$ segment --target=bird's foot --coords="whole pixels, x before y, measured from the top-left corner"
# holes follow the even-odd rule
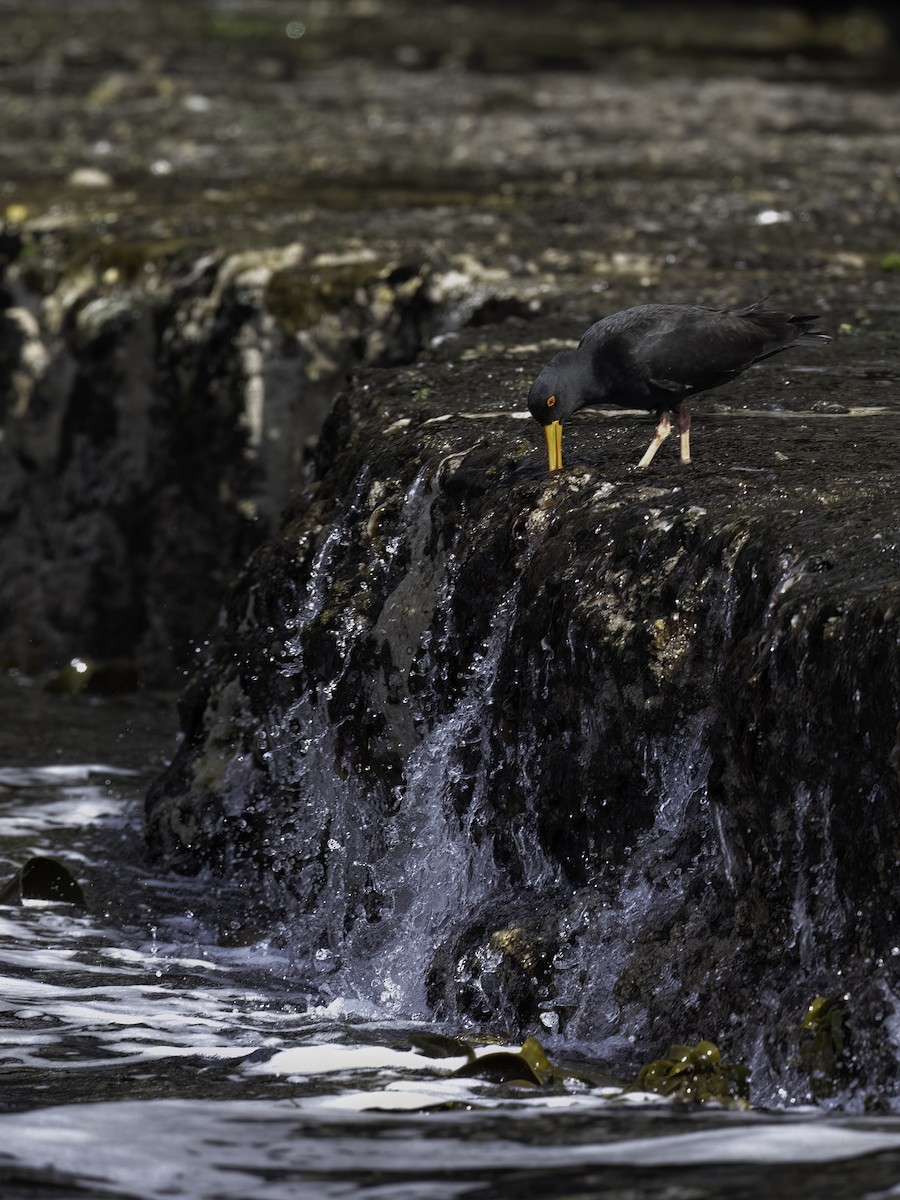
[[[647,450],[637,465],[640,468],[645,468],[649,466],[656,454],[659,448],[671,432],[671,422],[668,414],[664,414],[660,419],[653,438]]]
[[[687,465],[691,463],[690,444],[690,437],[691,415],[690,411],[684,405],[679,409],[678,416],[680,461],[683,465]]]

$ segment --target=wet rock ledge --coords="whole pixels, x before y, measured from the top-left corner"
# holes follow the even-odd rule
[[[689,299],[724,305],[797,289],[803,306],[823,303],[822,280],[844,281],[834,305],[837,320],[866,324],[868,305],[893,302],[897,281],[878,266],[900,245],[896,107],[884,101],[894,78],[889,30],[874,12],[852,13],[835,4],[792,11],[753,6],[570,4],[565,20],[542,4],[421,5],[417,0],[320,0],[299,20],[293,0],[207,4],[199,14],[172,0],[130,2],[124,40],[121,5],[112,0],[81,6],[49,0],[8,12],[0,55],[0,97],[7,153],[0,208],[0,666],[39,674],[75,657],[130,660],[150,684],[180,680],[215,620],[221,589],[271,531],[304,472],[323,417],[350,369],[415,361],[433,337],[531,312],[567,338],[595,317],[636,299]]]
[[[754,1066],[755,1099],[836,1091],[859,1100],[894,1083],[897,1032],[898,496],[895,440],[900,182],[892,45],[883,22],[830,5],[790,11],[750,8],[572,4],[564,26],[547,4],[422,6],[417,0],[318,1],[299,21],[295,5],[132,3],[123,40],[121,5],[45,2],[8,15],[0,72],[8,157],[0,217],[0,665],[40,673],[76,654],[137,664],[145,681],[170,683],[197,666],[183,704],[184,742],[147,802],[148,839],[162,866],[204,872],[224,937],[279,939],[296,959],[296,986],[317,999],[358,996],[380,1006],[580,1041],[624,1069],[701,1036]],[[566,431],[567,470],[549,479],[539,433],[521,412],[531,374],[598,316],[648,299],[738,305],[768,294],[793,311],[820,311],[833,346],[765,364],[698,406],[695,466],[679,471],[669,449],[641,476],[632,469],[650,436],[645,418],[586,414]],[[848,1056],[815,1086],[795,1058],[799,1017],[817,993],[846,1010]]]
[[[315,478],[296,499],[279,534],[253,557],[231,590],[220,645],[183,700],[184,744],[148,801],[149,840],[164,862],[194,871],[204,864],[247,891],[239,920],[289,939],[306,987],[518,1030],[559,1030],[624,1062],[648,1058],[666,1039],[709,1037],[756,1068],[757,1096],[800,1087],[789,1066],[800,1016],[814,995],[849,995],[856,1054],[847,1084],[877,1090],[893,1072],[897,921],[900,534],[890,396],[870,375],[874,344],[852,339],[760,368],[698,405],[695,466],[681,470],[669,445],[646,474],[632,468],[652,431],[645,417],[583,414],[566,428],[567,469],[549,477],[539,430],[520,419],[523,384],[549,351],[529,322],[510,320],[498,331],[465,330],[415,366],[364,372],[333,406],[317,450]]]

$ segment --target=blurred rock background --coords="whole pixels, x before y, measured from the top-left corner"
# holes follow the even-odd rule
[[[564,338],[613,307],[642,298],[729,303],[785,290],[852,323],[862,301],[889,305],[897,287],[885,265],[899,250],[900,121],[893,103],[897,61],[892,6],[562,3],[427,3],[381,0],[185,4],[144,0],[5,2],[0,10],[0,664],[32,673],[57,667],[74,656],[131,659],[147,683],[172,682],[186,672],[213,625],[227,584],[304,478],[323,417],[356,366],[409,364],[460,328],[542,320],[541,330]]]

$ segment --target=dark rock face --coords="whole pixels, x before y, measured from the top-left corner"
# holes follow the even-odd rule
[[[366,373],[336,402],[317,451],[317,472],[276,539],[257,554],[233,589],[222,644],[186,703],[186,742],[147,806],[151,843],[169,863],[209,864],[259,890],[255,909],[283,915],[299,964],[326,989],[522,1030],[559,1029],[625,1063],[671,1038],[720,1040],[731,1057],[753,1058],[762,1095],[791,1082],[786,1064],[803,1008],[816,993],[850,993],[860,1088],[887,1079],[896,967],[897,722],[900,711],[900,551],[890,413],[852,373],[870,351],[852,343],[795,352],[792,369],[810,382],[801,412],[770,398],[783,384],[769,363],[697,405],[697,464],[682,472],[666,446],[649,474],[632,470],[650,431],[644,419],[587,414],[566,426],[567,470],[549,478],[538,426],[518,422],[523,385],[542,359],[528,326],[508,321],[500,344],[461,334],[414,368]],[[826,411],[839,377],[844,413]]]
[[[230,254],[224,251],[184,259],[151,245],[134,252],[134,267],[159,277],[152,289],[130,278],[117,247],[97,247],[86,266],[51,281],[37,275],[35,257],[50,270],[60,252],[20,238],[4,276],[7,301],[0,323],[0,392],[5,398],[0,514],[5,567],[0,588],[0,661],[35,670],[77,654],[136,657],[148,681],[164,681],[194,658],[194,644],[213,626],[225,584],[274,523],[288,497],[339,383],[361,356],[401,362],[415,350],[429,309],[417,270],[361,256],[314,254],[301,244]]]
[[[36,671],[75,654],[138,660],[148,680],[183,672],[226,609],[183,699],[184,744],[148,800],[148,838],[161,863],[221,880],[222,925],[274,931],[294,948],[298,978],[319,996],[357,994],[402,1012],[427,1012],[586,1042],[625,1070],[677,1041],[717,1040],[727,1059],[751,1059],[757,1100],[811,1088],[793,1059],[799,1017],[813,996],[844,997],[854,1054],[839,1083],[856,1097],[891,1084],[897,1037],[898,542],[895,422],[899,124],[884,26],[862,13],[845,22],[718,5],[646,15],[639,6],[524,5],[317,4],[301,30],[293,3],[265,7],[132,4],[125,45],[117,5],[58,15],[45,6],[9,15],[0,93],[9,142],[0,242],[0,663]],[[835,344],[772,361],[697,403],[694,467],[679,471],[667,446],[646,475],[633,471],[650,429],[635,417],[585,414],[566,427],[564,473],[548,479],[540,434],[523,409],[529,383],[543,362],[601,315],[646,300],[736,306],[767,294],[792,311],[820,311]]]

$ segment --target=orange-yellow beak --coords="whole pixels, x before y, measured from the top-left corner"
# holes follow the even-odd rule
[[[545,436],[548,450],[549,469],[553,471],[559,469],[563,466],[561,445],[562,439],[562,422],[554,421],[544,427]]]

